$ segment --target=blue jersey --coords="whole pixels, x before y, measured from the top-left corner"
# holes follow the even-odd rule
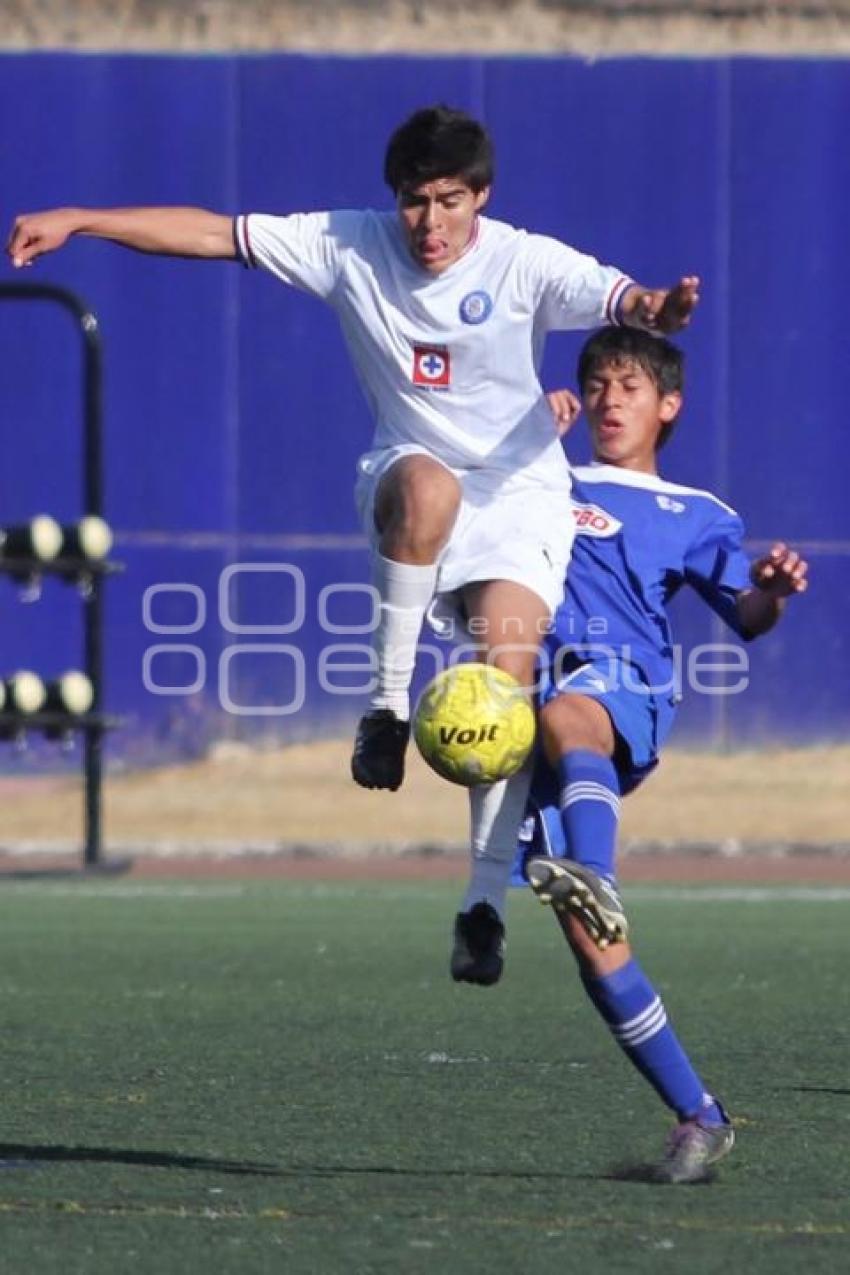
[[[660,477],[602,464],[573,468],[573,513],[576,536],[563,599],[546,642],[550,662],[566,646],[580,656],[613,654],[633,668],[637,677],[653,690],[659,715],[659,743],[669,730],[679,692],[668,604],[683,585],[690,585],[733,630],[743,637],[735,606],[737,594],[750,586],[748,558],[742,548],[744,526],[736,513],[711,493],[667,482]]]
[[[546,639],[539,695],[541,704],[570,691],[598,700],[607,710],[618,738],[614,758],[621,795],[632,791],[654,768],[680,699],[679,678],[667,605],[683,585],[691,585],[736,633],[745,638],[737,616],[736,596],[750,585],[750,561],[742,549],[743,525],[736,512],[708,492],[670,483],[658,477],[599,463],[573,469],[573,513],[576,535],[562,601]],[[539,756],[534,772],[526,817],[521,830],[513,881],[523,885],[525,861],[535,854],[570,855],[560,810],[558,773]]]

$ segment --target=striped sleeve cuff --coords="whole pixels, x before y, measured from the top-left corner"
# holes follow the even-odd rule
[[[621,314],[621,305],[626,292],[633,285],[633,280],[627,276],[620,276],[616,280],[609,293],[605,308],[605,314],[606,322],[612,325],[622,326],[623,322]]]
[[[252,249],[247,214],[235,217],[233,221],[233,236],[236,253],[239,260],[248,268],[257,268],[257,262]]]

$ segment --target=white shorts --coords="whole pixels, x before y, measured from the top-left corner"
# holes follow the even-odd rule
[[[505,485],[504,476],[488,471],[458,470],[445,466],[460,481],[463,499],[451,535],[439,558],[435,597],[427,618],[440,633],[454,628],[460,613],[456,594],[464,585],[487,580],[507,580],[525,586],[540,597],[551,614],[561,602],[574,533],[568,485],[550,488],[537,485]],[[381,479],[402,456],[421,454],[443,463],[423,446],[404,444],[367,453],[358,460],[355,499],[365,532],[375,553],[378,537],[373,515],[375,495]]]

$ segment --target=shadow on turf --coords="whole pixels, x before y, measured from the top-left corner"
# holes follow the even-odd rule
[[[850,1096],[850,1088],[842,1088],[822,1086],[813,1086],[804,1085],[800,1086],[790,1086],[791,1092],[810,1093],[817,1093],[828,1094],[836,1096]]]
[[[131,858],[121,857],[87,865],[83,864],[54,866],[38,868],[4,867],[0,868],[0,884],[4,881],[30,881],[83,880],[95,877],[110,877],[124,874],[131,870],[134,862]]]
[[[246,1176],[280,1176],[281,1171],[276,1165],[251,1162],[245,1162],[209,1157],[183,1155],[152,1151],[138,1151],[120,1148],[0,1143],[0,1166],[7,1160],[19,1166],[24,1163],[54,1163],[58,1162],[111,1163],[134,1166],[196,1170]]]
[[[661,1177],[658,1164],[634,1163],[625,1163],[613,1167],[606,1173],[597,1175],[597,1180],[636,1183],[658,1186],[667,1186],[671,1184]],[[716,1173],[710,1168],[702,1179],[686,1184],[690,1186],[704,1186],[709,1185],[716,1180]]]
[[[230,1160],[219,1158],[120,1148],[7,1143],[0,1143],[0,1169],[11,1169],[55,1163],[110,1163],[134,1166],[212,1172],[238,1176],[275,1177],[391,1176],[416,1178],[449,1177],[500,1179],[560,1178],[658,1184],[657,1166],[644,1164],[623,1164],[597,1175],[514,1172],[497,1169],[482,1170],[409,1168],[385,1165],[367,1165],[359,1166],[339,1164],[285,1166],[268,1163]]]

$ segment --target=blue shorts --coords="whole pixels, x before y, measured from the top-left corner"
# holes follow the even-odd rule
[[[657,767],[660,743],[658,703],[638,667],[609,653],[584,658],[578,653],[566,653],[556,669],[543,670],[537,701],[541,707],[564,694],[579,694],[594,699],[604,707],[612,721],[615,737],[614,763],[622,796],[632,791]],[[512,879],[515,884],[525,884],[524,862],[529,858],[539,855],[570,857],[560,816],[558,775],[540,753],[537,758],[525,818],[519,834],[518,852]]]

